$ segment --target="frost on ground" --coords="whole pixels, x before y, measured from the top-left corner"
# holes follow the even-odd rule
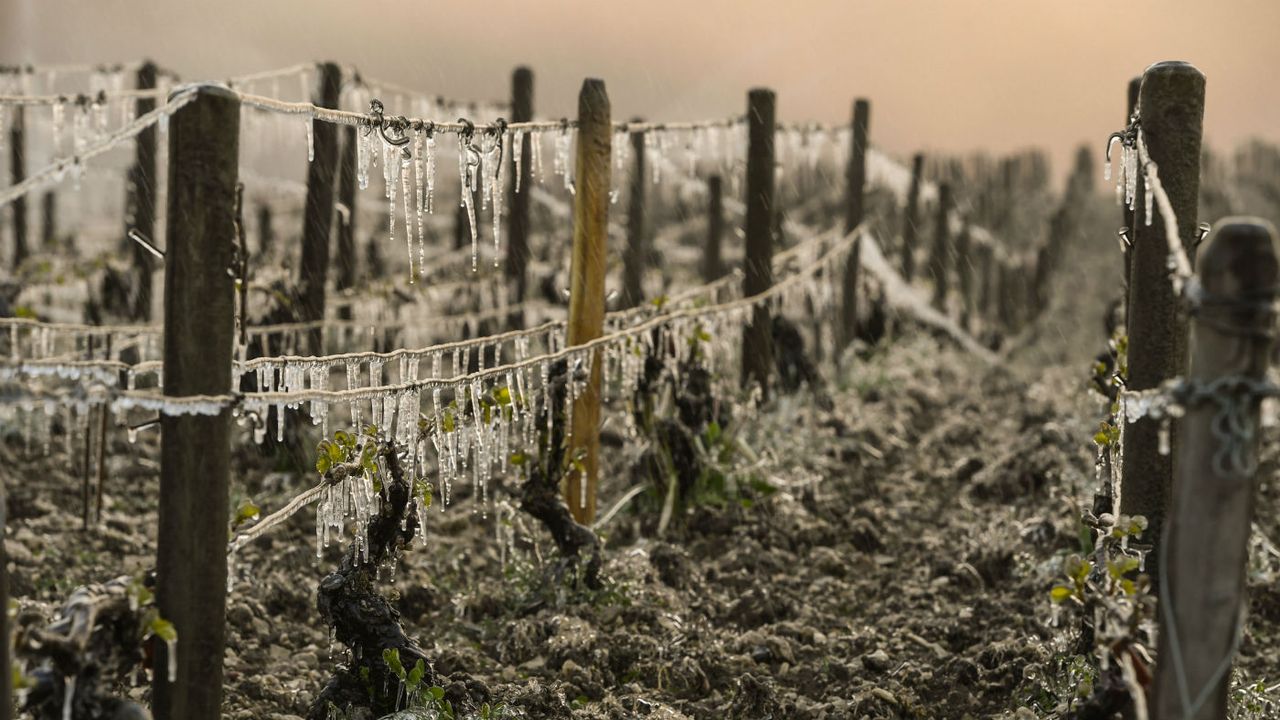
[[[449,694],[489,700],[525,717],[692,718],[993,717],[1023,711],[1046,717],[1070,670],[1062,661],[1071,630],[1053,627],[1049,592],[1064,554],[1078,549],[1079,512],[1093,492],[1093,405],[1078,374],[1051,370],[1030,381],[924,336],[910,334],[858,362],[830,388],[834,408],[821,411],[803,395],[780,400],[737,435],[744,450],[731,471],[755,490],[751,502],[708,494],[670,523],[662,540],[653,539],[659,499],[643,491],[604,526],[606,586],[600,591],[570,590],[545,580],[555,546],[534,521],[500,503],[516,488],[498,483],[497,504],[482,514],[465,488],[456,488],[453,507],[432,517],[429,544],[411,549],[382,582]],[[303,717],[340,655],[316,614],[316,584],[336,562],[336,548],[315,557],[313,518],[304,513],[239,552],[228,613],[227,718]],[[63,501],[76,481],[55,462],[5,449],[2,468],[22,468],[21,483],[9,477],[11,592],[25,603],[50,612],[78,584],[141,572],[153,561],[157,475],[154,438],[112,453],[103,526],[93,533],[79,532],[76,504]],[[1267,653],[1280,627],[1280,597],[1266,581],[1267,550],[1261,547],[1250,625],[1239,661],[1243,677],[1265,679],[1280,675]],[[270,473],[267,460],[245,452],[239,459],[238,492],[274,507],[312,480]],[[620,452],[604,478],[604,507],[631,488],[630,452]],[[1258,505],[1274,501],[1279,447],[1269,445]],[[1263,519],[1259,532],[1278,537],[1272,518]],[[145,685],[125,693],[145,700]]]

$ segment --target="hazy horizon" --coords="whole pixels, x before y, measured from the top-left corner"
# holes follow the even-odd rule
[[[370,76],[462,100],[505,98],[512,68],[525,64],[536,72],[536,112],[552,118],[571,114],[582,77],[605,78],[617,118],[641,116],[656,120],[698,119],[742,112],[748,88],[765,85],[777,91],[780,119],[836,122],[847,120],[855,96],[872,100],[872,142],[892,153],[1006,151],[1041,145],[1051,153],[1055,179],[1067,172],[1071,154],[1083,142],[1101,154],[1106,136],[1122,124],[1126,83],[1154,61],[1177,59],[1194,62],[1208,77],[1205,133],[1213,148],[1230,149],[1253,136],[1280,142],[1280,97],[1264,80],[1269,69],[1280,67],[1280,3],[1268,0],[1142,2],[1123,4],[1090,0],[1070,4],[1019,0],[813,1],[788,6],[756,0],[705,0],[699,3],[652,0],[642,5],[554,0],[538,4],[496,0],[460,12],[456,4],[423,2],[341,3],[286,0],[256,3],[200,0],[165,5],[129,0],[0,0],[0,63],[116,62],[148,57],[190,79],[214,79],[307,61],[332,60],[357,66]]]

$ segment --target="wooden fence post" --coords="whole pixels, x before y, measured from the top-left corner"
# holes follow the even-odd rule
[[[845,233],[851,232],[862,223],[864,215],[864,197],[866,177],[866,157],[869,129],[869,102],[863,98],[854,102],[852,122],[849,160],[846,174],[845,219]],[[858,283],[861,243],[860,238],[854,244],[846,261],[842,291],[842,317],[839,344],[841,350],[858,335]],[[839,348],[834,355],[839,358]]]
[[[166,266],[164,277],[164,392],[165,396],[224,395],[230,392],[233,337],[233,279],[227,271],[232,262],[240,112],[238,97],[221,86],[200,86],[197,99],[174,114],[170,123]],[[226,557],[231,411],[227,407],[215,415],[161,415],[161,469],[157,555],[157,603],[160,614],[175,625],[178,637],[175,680],[170,682],[167,671],[168,648],[158,642],[152,709],[157,720],[216,720],[221,714],[227,564]]]
[[[775,179],[775,93],[767,89],[752,89],[748,97],[748,150],[746,177],[746,244],[744,262],[744,296],[749,297],[768,290],[772,285],[773,221],[776,208],[774,199]],[[770,313],[765,305],[756,305],[751,323],[743,332],[743,384],[758,383],[763,399],[769,396],[769,379],[775,362]]]
[[[1125,117],[1126,126],[1130,122],[1137,107],[1142,81],[1142,76],[1131,78],[1127,87],[1127,111]],[[1124,268],[1123,287],[1128,290],[1132,269],[1132,258],[1133,252],[1132,247],[1127,247],[1123,253]],[[1132,243],[1133,233],[1135,226],[1135,215],[1133,210],[1122,205],[1123,226],[1130,229],[1129,237]],[[1126,328],[1128,324],[1127,319],[1128,312],[1129,298],[1126,296]]]
[[[999,291],[997,298],[998,307],[997,316],[999,327],[1002,333],[1010,334],[1016,331],[1017,317],[1017,311],[1016,307],[1017,300],[1015,272],[1012,265],[1013,259],[1004,259],[997,261],[997,274]]]
[[[56,210],[57,204],[56,193],[51,190],[44,193],[42,197],[42,216],[41,239],[42,248],[47,252],[55,251],[57,242]]]
[[[532,145],[527,136],[522,144],[520,158],[513,157],[511,172],[514,179],[510,184],[510,192],[507,204],[508,212],[508,233],[506,265],[505,270],[510,286],[509,302],[514,305],[523,302],[527,297],[528,272],[527,268],[530,257],[528,237],[530,229],[529,198],[531,181]],[[512,122],[530,122],[533,118],[533,72],[527,67],[517,67],[512,76]],[[523,325],[523,313],[513,313],[509,321],[513,327]]]
[[[1044,244],[1037,251],[1034,263],[1034,278],[1032,283],[1031,302],[1029,309],[1033,316],[1038,316],[1045,311],[1050,300],[1049,286],[1052,278],[1052,262],[1049,245]]]
[[[26,158],[25,137],[25,110],[23,106],[14,106],[10,130],[10,175],[11,185],[17,185],[26,178],[25,163]],[[12,260],[15,271],[28,256],[27,233],[27,211],[25,195],[15,199],[12,204],[13,255]]]
[[[263,257],[268,256],[272,250],[274,242],[275,236],[273,228],[273,219],[271,207],[268,204],[264,203],[258,207],[258,219],[259,241],[258,254]]]
[[[567,341],[570,346],[583,344],[600,336],[603,331],[609,206],[610,202],[612,125],[609,99],[603,80],[589,78],[582,84],[578,104],[578,126],[575,168],[576,192],[574,199],[574,239],[572,252],[570,300]],[[567,474],[566,499],[571,512],[579,523],[589,526],[595,518],[598,462],[601,365],[600,353],[595,351],[586,388],[574,403],[572,429],[567,458],[572,459],[582,454],[581,470],[573,470]]]
[[[130,232],[135,232],[153,245],[159,245],[156,235],[157,169],[157,128],[152,124],[135,137],[135,160],[129,171],[125,243],[131,248],[137,290],[134,296],[135,303],[132,309],[133,319],[138,322],[150,322],[153,296],[153,277],[156,267],[156,261],[151,251],[140,243],[127,238]],[[157,66],[148,60],[137,69],[135,83],[138,90],[154,90],[157,83]],[[136,101],[136,113],[140,116],[155,109],[156,101],[151,97],[139,97]]]
[[[632,308],[644,300],[643,279],[648,250],[644,235],[645,231],[644,215],[645,211],[646,165],[645,132],[640,131],[628,133],[632,147],[633,163],[629,181],[629,198],[627,222],[627,243],[623,255],[623,279],[622,308]],[[642,118],[633,118],[632,122],[640,123]]]
[[[333,124],[312,119],[312,135],[313,159],[308,165],[307,190],[300,265],[300,285],[303,297],[300,320],[304,322],[323,321],[325,317],[325,287],[330,256],[330,237],[334,212],[335,180],[338,152],[337,128]],[[318,65],[318,84],[313,102],[320,107],[338,108],[342,73],[338,65],[329,62]],[[309,353],[319,355],[323,353],[323,328],[317,327],[309,331]]]
[[[932,298],[932,305],[945,315],[947,311],[947,301],[949,293],[949,276],[952,250],[949,224],[953,202],[951,184],[943,182],[939,184],[938,203],[936,211],[934,244],[930,254],[930,274],[932,278],[934,291]]]
[[[1215,302],[1200,307],[1194,323],[1190,368],[1191,386],[1212,395],[1190,403],[1179,423],[1178,459],[1171,506],[1156,564],[1161,566],[1160,631],[1153,717],[1187,720],[1209,720],[1226,717],[1230,667],[1244,607],[1249,538],[1254,511],[1254,479],[1257,463],[1261,396],[1249,388],[1264,385],[1274,340],[1273,304],[1280,272],[1277,262],[1275,229],[1259,218],[1227,218],[1221,221],[1201,255],[1199,273],[1204,291]],[[1219,436],[1224,419],[1235,434]]]
[[[975,307],[974,286],[974,279],[975,269],[973,259],[973,247],[969,220],[965,218],[955,244],[955,258],[961,304],[961,327],[968,331],[972,331],[972,321]]]
[[[0,636],[4,641],[0,643],[0,667],[5,670],[0,676],[0,720],[10,720],[13,706],[11,681],[12,681],[10,646],[9,640],[11,631],[8,621],[8,591],[7,554],[2,541],[0,541],[0,608],[4,608],[4,612],[0,614]],[[0,483],[0,538],[3,538],[7,522],[7,499],[4,483]]]
[[[1197,227],[1201,134],[1204,105],[1205,76],[1188,63],[1166,62],[1153,65],[1144,74],[1139,102],[1142,129],[1152,161],[1158,165],[1158,176],[1175,213],[1183,247],[1193,256]],[[1128,389],[1138,391],[1156,388],[1165,381],[1181,374],[1185,368],[1186,322],[1179,315],[1178,299],[1174,294],[1167,266],[1169,252],[1163,219],[1157,210],[1147,225],[1143,200],[1145,185],[1140,176],[1137,192],[1129,297]],[[1160,454],[1159,424],[1147,418],[1125,426],[1125,450],[1122,470],[1120,511],[1127,515],[1144,515],[1150,524],[1142,539],[1158,545],[1173,476],[1172,453]]]
[[[919,198],[924,162],[924,156],[920,154],[913,155],[911,178],[903,219],[902,232],[902,274],[905,281],[910,283],[914,276],[916,264],[915,256],[918,239],[919,209]]]
[[[978,263],[978,280],[979,286],[976,312],[984,333],[995,323],[995,309],[998,292],[994,248],[986,243],[976,244]]]
[[[702,267],[702,278],[705,283],[709,283],[721,277],[723,273],[721,250],[724,227],[724,221],[722,191],[722,178],[718,174],[708,177],[708,233],[704,253]]]
[[[342,209],[339,213],[339,221],[337,231],[337,276],[335,280],[335,290],[340,292],[356,286],[357,252],[355,238],[357,192],[358,182],[356,169],[357,159],[357,129],[353,126],[343,126],[342,131],[342,144],[338,172],[338,192],[337,203]],[[349,316],[350,308],[345,308]]]

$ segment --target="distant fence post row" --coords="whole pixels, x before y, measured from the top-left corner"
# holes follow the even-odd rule
[[[237,190],[240,104],[235,94],[213,84],[195,87],[196,98],[172,116],[169,133],[164,291],[164,395],[225,395],[231,391],[234,313],[231,254]],[[230,468],[231,410],[210,416],[161,414],[161,491],[157,553],[157,604],[179,633],[174,680],[165,671],[169,649],[157,646],[153,715],[160,720],[211,720],[220,716],[227,576],[226,541]],[[587,79],[579,97],[568,345],[581,345],[603,333],[613,136],[609,99],[603,81]],[[299,278],[302,322],[323,320],[331,235],[339,245],[335,289],[355,287],[358,130],[313,120]],[[948,276],[958,272],[964,323],[977,316],[1006,315],[1027,296],[1010,290],[1023,269],[1002,260],[988,243],[971,242],[968,223],[953,242],[950,224],[955,209],[949,185],[941,185],[930,265],[934,278],[934,305],[946,312],[952,287]],[[773,286],[772,259],[779,211],[776,189],[776,97],[770,89],[754,89],[748,93],[744,295],[756,295]],[[602,363],[598,357],[574,406],[565,487],[565,500],[578,522],[588,525],[595,519]],[[517,184],[508,203],[507,296],[515,304],[527,298],[531,143],[522,144]],[[643,279],[649,255],[645,233],[645,138],[639,130],[631,134],[633,154],[624,303],[643,303]],[[156,130],[152,127],[138,136],[130,180],[126,234],[155,242],[157,179]],[[862,98],[854,101],[844,203],[844,229],[850,233],[866,220],[870,103]],[[768,397],[775,368],[771,311],[758,305],[743,336],[743,381]],[[859,276],[860,241],[841,270],[836,353],[860,337],[864,279]],[[722,245],[725,229],[722,179],[708,178],[707,233],[701,271],[707,283],[725,275]],[[915,273],[925,157],[914,156],[903,218],[901,257],[903,274],[909,282]],[[131,243],[139,285],[132,312],[139,321],[149,318],[153,257],[141,243]],[[313,102],[320,107],[338,108],[343,73],[336,63],[319,64]],[[512,76],[512,119],[517,123],[533,119],[533,74],[521,67]],[[11,128],[14,180],[22,177],[23,128],[20,114]],[[270,207],[259,208],[260,252],[269,253],[274,237]],[[15,253],[26,254],[25,211],[15,203]],[[137,72],[139,89],[156,87],[156,66],[148,62]],[[324,353],[324,335],[318,326],[307,335],[311,354]],[[138,99],[138,113],[153,110],[154,99]]]

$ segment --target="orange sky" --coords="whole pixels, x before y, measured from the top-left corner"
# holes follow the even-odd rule
[[[1107,134],[1122,123],[1125,82],[1154,60],[1183,59],[1197,64],[1208,76],[1206,132],[1211,143],[1227,147],[1253,135],[1280,140],[1280,0],[684,0],[485,0],[478,2],[415,0],[0,0],[0,62],[98,62],[150,57],[190,78],[221,77],[321,58],[356,64],[369,75],[457,98],[504,98],[511,67],[526,62],[537,72],[537,111],[552,117],[572,114],[580,79],[588,74],[606,79],[616,117],[642,115],[655,120],[694,119],[742,112],[747,88],[761,84],[777,90],[780,119],[844,121],[855,95],[872,99],[872,141],[897,154],[919,149],[1002,151],[1036,144],[1050,148],[1060,177],[1073,147],[1084,140],[1101,150]]]

